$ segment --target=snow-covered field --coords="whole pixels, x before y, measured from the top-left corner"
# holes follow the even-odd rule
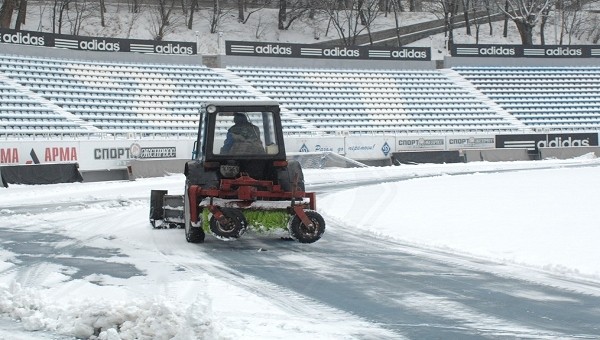
[[[168,189],[170,193],[182,193],[182,175],[125,182],[83,183],[35,186],[12,185],[8,188],[0,188],[0,317],[0,339],[43,339],[75,337],[109,339],[345,339],[365,337],[384,338],[390,336],[375,324],[303,297],[284,292],[282,288],[253,277],[236,276],[234,268],[225,268],[218,261],[202,262],[198,252],[204,245],[186,244],[182,230],[153,230],[148,223],[148,197],[151,189]],[[330,225],[364,229],[380,238],[393,240],[419,248],[441,250],[446,253],[498,262],[528,280],[537,281],[540,272],[571,279],[575,282],[600,282],[599,212],[595,198],[600,187],[600,160],[589,156],[576,159],[523,162],[422,165],[375,168],[305,170],[307,188],[319,191],[318,208]],[[67,261],[90,259],[91,272],[95,267],[99,272],[79,273]],[[60,258],[44,249],[50,244],[61,249]],[[294,247],[317,247],[329,237],[326,230],[323,240],[311,245],[289,244]],[[382,182],[348,189],[351,183]]]

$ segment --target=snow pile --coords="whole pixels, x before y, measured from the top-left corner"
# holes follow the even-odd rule
[[[82,301],[63,301],[59,304],[43,297],[40,291],[30,288],[25,289],[13,282],[8,289],[0,289],[0,312],[22,323],[24,329],[28,331],[50,331],[79,338],[108,340],[123,339],[189,339],[204,338],[208,339],[223,338],[214,322],[209,298],[205,296],[195,301],[186,309],[160,298],[153,300],[126,300],[86,299]]]

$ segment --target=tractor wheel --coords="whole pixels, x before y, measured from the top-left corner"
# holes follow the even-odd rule
[[[305,186],[303,172],[300,164],[298,161],[290,160],[286,168],[278,172],[278,179],[282,189],[287,192],[291,192],[293,188],[294,182],[297,176],[296,189],[298,191],[305,191]]]
[[[306,210],[305,212],[308,217],[311,221],[314,227],[309,227],[305,225],[297,215],[293,216],[288,225],[288,227],[291,237],[301,243],[311,243],[315,242],[320,239],[325,231],[325,222],[323,218],[320,214],[315,211],[311,210]]]
[[[205,238],[205,234],[202,227],[202,219],[200,218],[198,222],[199,226],[192,226],[190,209],[189,204],[190,201],[188,191],[189,184],[187,180],[186,182],[184,196],[184,223],[185,235],[187,242],[194,243],[199,243],[203,242]]]
[[[227,222],[222,224],[213,216],[211,217],[210,222],[210,229],[213,234],[219,238],[226,240],[232,240],[238,238],[244,234],[247,228],[247,221],[243,214],[240,210],[233,208],[221,208],[221,211],[227,221]]]

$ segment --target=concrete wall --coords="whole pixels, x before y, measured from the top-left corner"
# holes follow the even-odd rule
[[[600,147],[561,147],[557,148],[539,148],[540,159],[568,159],[582,156],[587,154],[592,153],[597,157],[600,157]]]
[[[436,61],[410,61],[356,60],[334,59],[304,58],[283,58],[238,56],[224,55],[220,55],[217,62],[218,67],[224,68],[227,66],[250,66],[273,67],[317,68],[354,69],[436,69]]]
[[[489,162],[500,161],[508,161],[531,160],[527,149],[507,148],[501,149],[472,149],[463,151],[464,158],[466,162],[489,161]]]
[[[138,160],[134,159],[129,161],[127,167],[129,175],[129,179],[133,180],[139,178],[161,177],[170,174],[182,174],[184,170],[184,166],[188,159],[165,159],[143,160]]]

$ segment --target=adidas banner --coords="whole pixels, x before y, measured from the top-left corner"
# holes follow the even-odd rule
[[[487,45],[465,44],[455,44],[451,52],[453,57],[519,57],[542,58],[589,58],[600,57],[600,47],[592,45],[534,45],[530,46],[518,45]]]
[[[197,54],[196,43],[175,41],[160,41],[148,40],[120,39],[100,37],[89,37],[29,31],[21,31],[0,28],[0,43],[5,43],[36,46],[52,47],[79,50],[110,52],[131,52],[161,54],[174,55],[192,55]]]
[[[280,43],[239,41],[226,41],[226,54],[230,55],[260,57],[281,57],[304,58],[340,59],[373,60],[391,60],[414,61],[431,61],[431,49],[428,47],[400,47],[396,48],[378,47],[356,46],[345,46],[325,47],[316,45],[304,44]]]

